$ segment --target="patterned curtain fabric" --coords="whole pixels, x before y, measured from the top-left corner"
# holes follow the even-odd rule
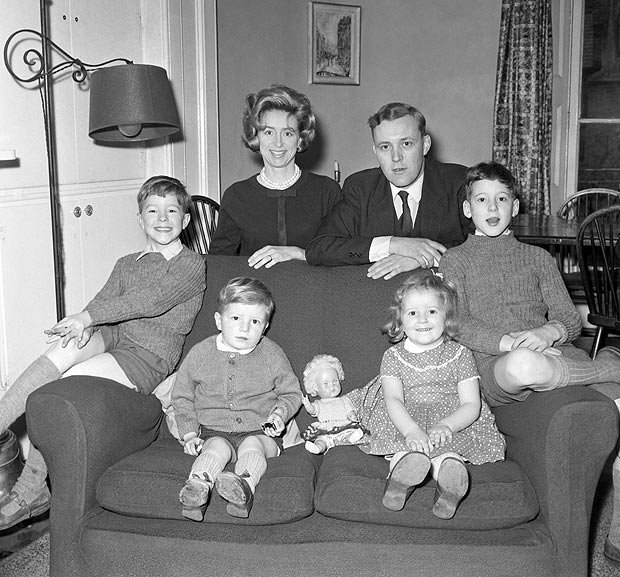
[[[522,212],[533,214],[550,214],[550,177],[552,110],[552,55],[551,0],[503,0],[502,6],[494,112],[493,159],[510,168],[519,183],[522,202]]]

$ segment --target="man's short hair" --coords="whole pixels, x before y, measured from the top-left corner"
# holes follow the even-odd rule
[[[390,121],[409,116],[413,117],[419,129],[422,136],[426,135],[426,120],[424,116],[418,109],[411,105],[405,103],[393,102],[384,105],[374,114],[367,120],[372,132],[382,121]]]

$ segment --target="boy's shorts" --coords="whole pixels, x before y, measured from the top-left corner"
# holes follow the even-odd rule
[[[144,394],[150,394],[160,382],[168,376],[168,368],[166,362],[158,356],[133,342],[123,337],[120,333],[118,325],[104,325],[99,329],[103,339],[106,352],[113,356],[130,381],[138,391]]]
[[[199,437],[204,440],[206,440],[210,438],[219,437],[225,440],[230,448],[232,453],[231,462],[235,462],[237,459],[237,450],[243,440],[251,436],[266,436],[264,432],[260,430],[245,432],[227,432],[212,430],[201,425]],[[282,437],[269,437],[278,445],[278,454],[282,451],[283,445]]]
[[[525,400],[534,391],[527,389],[517,394],[512,394],[505,391],[500,387],[496,380],[494,371],[496,363],[504,355],[500,355],[486,360],[478,364],[480,375],[480,386],[485,399],[491,407],[499,406]],[[591,360],[586,351],[578,348],[571,344],[560,345],[559,349],[562,353],[566,357],[576,361],[582,361]]]

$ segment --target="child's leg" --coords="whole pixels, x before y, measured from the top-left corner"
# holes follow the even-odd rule
[[[442,519],[451,519],[454,515],[459,504],[469,488],[469,478],[467,470],[461,456],[455,453],[447,453],[431,459],[432,473],[437,482],[437,486],[435,494],[435,502],[433,508],[433,514]]]
[[[248,517],[253,504],[253,497],[256,486],[264,474],[267,468],[266,459],[279,455],[279,448],[274,440],[264,435],[253,435],[243,440],[238,448],[238,457],[235,467],[235,473],[223,472],[216,478],[216,488],[221,497],[229,501],[227,511],[230,515],[240,517]]]
[[[197,521],[203,520],[209,496],[215,480],[233,456],[233,451],[229,443],[221,437],[213,437],[206,440],[199,455],[194,462],[188,479],[179,493],[179,500],[183,504],[182,513],[184,517]]]
[[[620,355],[614,353],[612,349],[605,347],[599,353],[596,360],[572,358],[565,355],[549,355],[523,348],[514,350],[498,359],[494,368],[495,379],[502,389],[508,393],[517,396],[527,389],[535,391],[546,391],[566,386],[581,385],[588,385],[605,382],[620,382]]]

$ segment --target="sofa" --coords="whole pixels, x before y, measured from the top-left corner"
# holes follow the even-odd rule
[[[381,502],[389,462],[350,446],[335,447],[322,456],[312,455],[301,444],[286,448],[280,456],[269,460],[268,469],[257,489],[253,508],[247,520],[227,515],[223,499],[213,493],[203,523],[183,519],[177,495],[194,461],[169,432],[156,396],[144,396],[107,379],[72,376],[42,386],[27,401],[28,434],[48,462],[52,497],[50,520],[50,573],[51,577],[210,576],[334,576],[373,577],[380,575],[488,577],[586,577],[590,518],[599,476],[618,439],[618,413],[612,400],[585,386],[533,394],[525,401],[495,409],[496,422],[508,441],[505,461],[470,467],[471,489],[452,520],[440,520],[431,513],[436,483],[430,478],[412,494],[402,512],[388,511]],[[367,384],[378,372],[383,351],[390,345],[380,331],[400,279],[369,280],[366,266],[316,267],[297,261],[257,270],[248,267],[245,257],[207,256],[207,287],[203,304],[183,351],[217,330],[213,319],[219,290],[231,277],[243,275],[258,277],[272,290],[277,306],[267,334],[286,350],[296,374],[301,377],[304,366],[316,353],[328,353],[340,357],[345,369],[344,393]],[[296,418],[301,431],[313,420],[301,409]]]

